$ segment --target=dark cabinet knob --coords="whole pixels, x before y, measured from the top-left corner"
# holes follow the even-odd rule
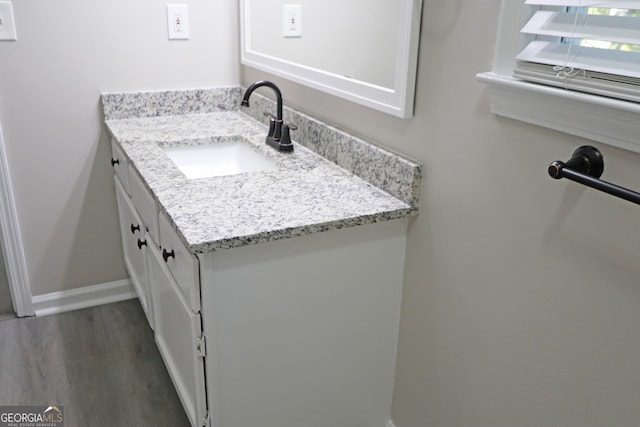
[[[137,244],[139,249],[140,249],[141,251],[143,246],[147,246],[148,245],[146,240],[144,241],[140,241],[142,240],[138,239]]]
[[[119,159],[113,159],[112,157],[111,161],[111,165],[114,166],[117,164],[119,164]]]
[[[135,225],[134,227],[134,224],[131,224],[131,227],[130,227],[132,235],[133,233],[134,235],[136,231],[140,231],[140,225]]]
[[[172,257],[175,259],[175,255],[174,250],[169,251],[171,252],[165,251],[167,250],[163,248],[162,255],[165,262],[168,262],[168,260],[171,256]]]

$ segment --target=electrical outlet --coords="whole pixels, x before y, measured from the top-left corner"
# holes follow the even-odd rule
[[[301,5],[293,5],[283,5],[284,15],[284,24],[283,33],[284,37],[302,37],[302,24],[301,9]]]
[[[16,31],[15,24],[12,7],[12,3],[9,1],[0,1],[0,40],[6,40],[13,41],[17,40],[17,36]]]
[[[168,34],[169,40],[184,40],[189,39],[189,29],[188,4],[167,4]]]

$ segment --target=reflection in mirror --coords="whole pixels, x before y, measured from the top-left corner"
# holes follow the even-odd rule
[[[412,117],[418,42],[422,0],[241,0],[242,63],[247,65],[400,117]],[[284,7],[295,4],[297,8]]]

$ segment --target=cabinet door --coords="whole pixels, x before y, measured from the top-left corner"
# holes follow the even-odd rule
[[[192,311],[169,272],[158,249],[153,244],[149,249],[149,262],[152,285],[155,327],[155,338],[160,352],[187,414],[193,426],[201,426],[207,415],[205,388],[204,365],[204,343],[199,341],[202,335],[200,314]]]
[[[148,247],[148,242],[145,227],[134,208],[119,179],[115,177],[116,196],[119,214],[121,234],[125,265],[129,273],[131,281],[135,289],[150,325],[153,328],[152,302],[149,294],[149,284],[146,263],[146,251]]]

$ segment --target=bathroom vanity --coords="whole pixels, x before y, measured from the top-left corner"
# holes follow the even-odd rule
[[[421,171],[417,163],[345,134],[288,108],[284,118],[298,125],[294,152],[280,153],[265,145],[266,126],[260,120],[262,111],[274,108],[265,97],[245,113],[238,110],[242,93],[241,87],[198,91],[103,94],[102,100],[112,145],[115,187],[119,211],[125,263],[168,370],[192,425],[224,427],[318,427],[322,426],[389,427],[408,218],[416,213]],[[211,170],[199,171],[206,149],[230,149],[213,155],[229,159]],[[256,164],[245,160],[257,152]],[[194,162],[177,160],[176,152]],[[233,171],[223,167],[235,163]],[[205,161],[205,168],[216,162]]]

